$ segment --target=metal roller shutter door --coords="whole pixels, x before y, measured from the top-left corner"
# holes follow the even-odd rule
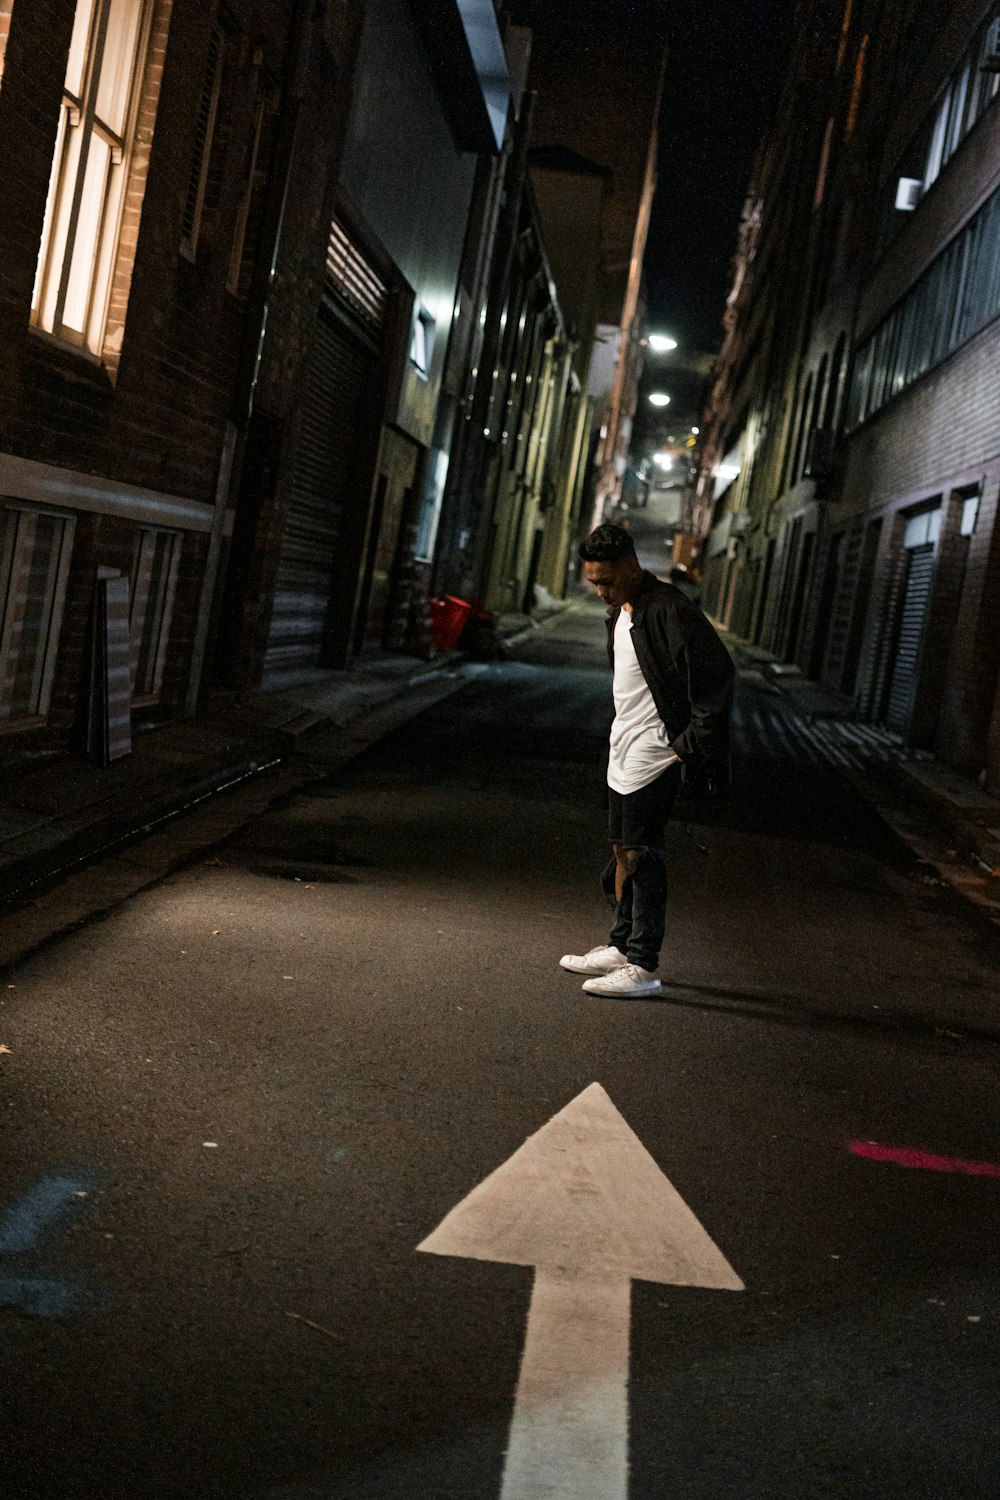
[[[898,638],[887,703],[886,726],[895,733],[905,737],[909,732],[913,709],[921,644],[933,577],[935,548],[932,543],[909,550],[907,577]]]
[[[337,565],[338,544],[362,403],[372,375],[374,355],[340,323],[321,312],[304,382],[290,485],[290,495],[283,528],[264,675],[268,687],[297,678],[324,665],[328,611]]]

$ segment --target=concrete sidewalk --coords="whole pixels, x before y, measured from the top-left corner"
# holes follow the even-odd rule
[[[880,753],[861,774],[848,773],[855,787],[923,860],[934,866],[940,876],[1000,922],[1000,800],[983,790],[975,779],[945,767],[924,752],[911,752],[889,733],[861,724],[860,729],[870,738],[878,734]],[[805,677],[798,668],[777,661],[768,651],[721,631],[741,673],[762,680],[790,714],[810,726],[846,725],[860,723],[852,700]]]
[[[137,732],[131,754],[106,767],[71,756],[24,763],[9,771],[0,791],[0,912],[35,902],[40,889],[101,857],[113,855],[141,837],[154,835],[163,858],[192,840],[175,833],[165,838],[162,831],[184,815],[194,814],[209,833],[240,820],[243,806],[258,810],[316,775],[327,775],[390,729],[453,692],[481,667],[455,650],[426,660],[402,654],[376,657],[338,671],[320,671],[288,690],[212,700],[196,718]],[[495,631],[497,652],[503,656],[568,607],[560,600],[528,614],[499,616]],[[210,798],[244,785],[240,808],[204,810]],[[248,795],[245,787],[259,779],[261,787]]]
[[[137,733],[131,754],[107,767],[68,757],[21,768],[7,777],[0,800],[0,905],[10,907],[31,898],[38,887],[195,808],[217,793],[287,764],[307,744],[321,745],[323,759],[347,758],[369,739],[363,726],[374,726],[378,711],[410,699],[416,713],[430,694],[439,698],[461,686],[467,675],[464,660],[455,654],[428,661],[391,655],[345,671],[317,673],[314,679],[288,691],[212,703],[195,719]]]

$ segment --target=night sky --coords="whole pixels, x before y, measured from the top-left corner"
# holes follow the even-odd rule
[[[671,333],[681,346],[662,371],[676,407],[696,405],[710,352],[718,347],[737,227],[754,151],[774,107],[796,0],[588,0],[521,0],[514,6],[519,20],[540,25],[556,20],[629,25],[641,46],[641,33],[666,35],[669,47],[661,125],[660,171],[646,261],[651,328]]]
[[[667,16],[670,48],[661,121],[662,134],[660,175],[646,264],[652,327],[661,323],[683,343],[706,349],[716,347],[740,212],[755,149],[773,110],[787,43],[793,0],[754,0],[752,6],[733,0],[668,0],[658,5],[645,0],[621,0],[612,7],[615,15],[633,14],[636,20]]]

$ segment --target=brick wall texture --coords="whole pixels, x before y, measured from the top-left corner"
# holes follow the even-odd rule
[[[295,16],[305,16],[311,43],[297,111],[296,169],[286,201],[285,256],[279,261],[258,398],[280,411],[291,407],[322,283],[324,250],[334,194],[337,139],[349,98],[350,36],[359,6],[345,3],[323,17],[293,0],[233,0],[222,8],[202,0],[149,0],[149,41],[137,102],[136,130],[111,289],[106,341],[100,358],[60,342],[32,327],[31,304],[76,0],[0,0],[0,134],[6,161],[0,180],[0,452],[212,506],[228,422],[244,415],[271,245],[254,240],[247,246],[248,276],[237,296],[227,286],[237,214],[247,186],[247,165],[259,98],[277,115],[289,69]],[[46,743],[68,743],[77,704],[96,569],[101,564],[131,572],[139,522],[81,513],[76,531],[48,725],[36,736]],[[224,30],[224,66],[201,233],[193,261],[179,249],[212,33],[217,17]],[[207,536],[191,530],[184,535],[177,594],[159,713],[176,712],[184,700]],[[274,219],[276,128],[269,131],[254,190],[255,225]]]

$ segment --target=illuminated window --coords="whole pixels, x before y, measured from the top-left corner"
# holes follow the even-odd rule
[[[1000,19],[995,17],[978,30],[961,62],[950,77],[933,113],[922,178],[922,193],[930,188],[957,149],[964,137],[1000,92]]]
[[[834,122],[831,117],[827,123],[823,141],[814,196],[814,208],[820,207],[823,201],[829,165]]]
[[[856,124],[860,103],[869,39],[867,33],[861,41],[857,55],[850,99],[845,127],[845,137],[849,139],[852,135]]]
[[[13,0],[0,0],[0,80],[2,80],[13,4]]]
[[[839,71],[843,63],[847,48],[851,24],[853,7],[853,0],[846,0],[842,21],[836,61],[836,70]]]
[[[67,68],[31,314],[36,325],[69,342],[101,352],[135,130],[138,84],[147,44],[151,7],[147,0],[78,0]]]
[[[0,516],[0,722],[29,722],[47,715],[60,631],[75,521],[72,516],[17,505]]]
[[[156,701],[160,695],[177,584],[182,538],[181,533],[155,528],[142,528],[137,542],[130,589],[130,630],[133,703],[140,706]]]
[[[426,325],[422,317],[418,316],[414,324],[410,352],[410,360],[420,374],[426,375],[428,368],[427,345],[427,334]]]
[[[409,357],[411,363],[422,378],[428,379],[433,353],[435,330],[435,320],[424,307],[420,306],[417,311],[413,327]]]

